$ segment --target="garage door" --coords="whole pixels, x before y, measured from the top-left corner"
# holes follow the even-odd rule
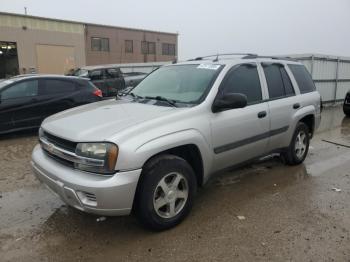
[[[38,73],[45,74],[63,74],[68,73],[71,69],[75,68],[75,64],[74,47],[69,46],[43,45],[36,45],[37,59],[37,63]]]

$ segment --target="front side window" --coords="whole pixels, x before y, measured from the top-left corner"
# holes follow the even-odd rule
[[[266,64],[268,65],[263,65],[265,75],[268,87],[269,94],[269,98],[272,99],[281,98],[292,95],[294,94],[294,90],[288,75],[286,71],[283,66],[284,65],[276,64]]]
[[[301,93],[306,93],[315,91],[315,86],[311,76],[305,67],[306,66],[294,64],[289,64],[288,66],[291,70],[298,85]]]
[[[25,81],[15,84],[12,86],[8,88],[1,93],[1,99],[12,99],[17,98],[28,97],[37,96],[38,94],[38,80],[31,80],[29,81]]]
[[[224,96],[229,93],[239,93],[243,94],[247,96],[248,104],[252,104],[258,102],[262,100],[262,94],[259,76],[256,66],[249,64],[245,65],[244,64],[230,70],[224,80],[220,88],[219,95]]]
[[[90,79],[93,80],[102,80],[103,78],[103,74],[102,70],[93,70],[95,71],[91,71],[89,74]]]
[[[208,66],[200,65],[194,65],[178,65],[162,67],[152,73],[136,86],[131,92],[132,94],[142,98],[159,96],[165,98],[181,103],[194,104],[200,103],[205,96],[222,67],[221,65],[212,65]]]
[[[111,69],[107,69],[106,72],[106,77],[107,79],[111,79],[118,78],[119,76],[119,71],[115,68],[109,68]]]
[[[108,52],[109,50],[109,39],[107,38],[92,37],[91,40],[91,50],[94,51],[103,51]]]

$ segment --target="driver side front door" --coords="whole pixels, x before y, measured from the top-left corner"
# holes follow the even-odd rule
[[[262,155],[266,152],[269,138],[269,125],[268,104],[264,102],[262,88],[259,75],[256,64],[241,64],[232,68],[227,74],[219,88],[217,97],[224,96],[229,93],[240,93],[247,96],[248,103],[246,107],[242,108],[226,110],[221,112],[213,113],[211,117],[212,141],[214,156],[214,171],[218,171],[238,164]]]

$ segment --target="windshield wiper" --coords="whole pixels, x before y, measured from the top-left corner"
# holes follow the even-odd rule
[[[170,105],[174,107],[177,107],[176,102],[177,101],[166,98],[162,96],[156,96],[154,97],[150,96],[146,96],[143,98],[149,99],[153,99],[159,101],[167,102]]]
[[[133,97],[135,101],[139,101],[139,99],[143,99],[145,97],[139,96],[137,95],[132,92],[128,93],[125,95],[129,95]]]

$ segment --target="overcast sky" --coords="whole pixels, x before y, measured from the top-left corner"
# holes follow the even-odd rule
[[[217,0],[213,1],[195,0],[142,0],[136,1],[120,0],[62,0],[58,1],[44,0],[10,0],[0,6],[0,11],[20,13],[24,13],[24,6],[28,7],[28,14],[55,18],[121,26],[173,32],[179,32],[179,58],[183,59],[220,52],[249,52],[263,54],[278,54],[319,53],[346,56],[350,56],[350,0]]]

